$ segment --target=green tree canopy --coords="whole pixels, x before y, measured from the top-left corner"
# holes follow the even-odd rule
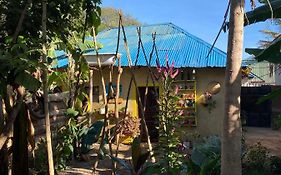
[[[72,31],[80,31],[84,30],[88,27],[95,25],[97,26],[101,23],[99,18],[101,11],[100,7],[98,5],[102,2],[98,0],[49,0],[47,6],[48,15],[47,18],[47,35],[49,39],[54,36],[67,38],[71,30]],[[0,12],[1,10],[0,19],[0,43],[3,43],[3,38],[13,35],[17,27],[17,25],[23,10],[26,8],[26,12],[24,16],[24,20],[19,34],[24,37],[29,39],[34,38],[37,40],[41,37],[42,21],[42,0],[0,0]],[[84,23],[87,15],[87,25]]]
[[[119,11],[119,10],[109,7],[105,7],[107,8],[102,8],[101,15],[101,24],[99,27],[99,31],[101,31],[107,29],[118,27],[119,17],[118,13]],[[142,24],[136,19],[130,15],[127,14],[123,16],[123,25],[126,26],[134,25],[138,26]],[[121,10],[120,12],[124,14]]]

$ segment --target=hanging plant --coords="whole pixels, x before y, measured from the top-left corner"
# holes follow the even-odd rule
[[[203,100],[204,100],[202,104],[203,104],[203,106],[207,108],[209,112],[210,114],[211,112],[215,107],[216,109],[216,102],[213,98],[213,95],[209,92],[205,92],[203,95]]]

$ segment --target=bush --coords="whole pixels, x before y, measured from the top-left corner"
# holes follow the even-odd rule
[[[34,169],[37,173],[38,175],[43,174],[41,175],[48,174],[48,164],[46,162],[48,161],[47,154],[46,142],[45,139],[40,139],[36,144],[36,148],[34,154]]]
[[[272,156],[271,158],[270,156],[270,169],[273,175],[280,175],[281,173],[281,157],[276,156]]]
[[[190,172],[188,173],[197,174],[220,175],[220,166],[221,145],[220,138],[217,136],[213,136],[205,138],[204,138],[202,142],[195,144],[191,155],[191,159],[192,163],[188,163]]]
[[[244,158],[245,164],[247,167],[257,169],[255,168],[259,167],[264,169],[265,167],[265,163],[269,157],[268,156],[268,151],[266,147],[262,146],[260,142],[258,142],[258,143],[252,146],[250,146],[246,153]]]

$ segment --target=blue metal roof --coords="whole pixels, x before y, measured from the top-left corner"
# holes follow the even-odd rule
[[[55,50],[55,53],[54,53],[56,57],[56,59],[54,63],[52,64],[52,68],[66,68],[68,65],[68,58],[65,52],[61,50]]]
[[[189,33],[177,26],[171,23],[164,23],[166,24],[147,25],[141,26],[141,37],[147,57],[148,58],[153,46],[152,37],[152,33],[156,32],[156,45],[159,57],[160,62],[163,66],[165,63],[165,57],[167,56],[170,63],[173,61],[175,62],[175,67],[191,67],[195,68],[212,67],[226,67],[226,53],[216,48],[213,49],[210,54],[206,59],[206,57],[211,47],[210,44],[195,36]],[[99,53],[115,53],[116,51],[118,32],[118,28],[115,28],[100,32],[97,37],[97,41],[105,47],[99,50]],[[136,28],[136,26],[129,26],[125,27],[126,35],[130,51],[133,65],[136,59],[138,48],[138,40],[139,40]],[[122,66],[128,66],[128,62],[124,45],[122,30],[121,32],[120,37],[119,53],[121,54],[121,60]],[[146,61],[144,55],[141,50],[139,56],[137,66],[147,66]],[[156,66],[156,55],[155,50],[152,59],[151,66]]]
[[[189,33],[177,26],[171,23],[165,23],[163,24],[147,25],[141,26],[141,37],[145,52],[148,60],[153,46],[152,33],[156,33],[156,46],[159,58],[160,64],[165,66],[165,58],[167,55],[170,65],[173,60],[175,63],[175,67],[190,67],[194,68],[215,67],[226,67],[226,53],[214,47],[208,57],[206,56],[211,48],[210,44],[195,36]],[[118,34],[118,28],[113,28],[99,33],[96,40],[103,45],[103,48],[99,50],[99,54],[106,53],[116,53]],[[133,66],[135,63],[138,50],[138,42],[139,40],[136,26],[129,26],[125,28],[127,40],[131,55]],[[122,66],[128,66],[126,51],[124,45],[122,30],[120,34],[119,48],[118,53],[121,53],[121,62]],[[146,66],[147,64],[145,58],[144,53],[140,50],[137,66]],[[156,66],[156,53],[154,50],[152,57],[151,66]],[[65,67],[68,63],[68,61],[62,61],[58,60],[58,67]],[[96,55],[93,50],[86,53]],[[66,57],[61,56],[63,60],[67,60]],[[93,38],[87,37],[88,41]]]

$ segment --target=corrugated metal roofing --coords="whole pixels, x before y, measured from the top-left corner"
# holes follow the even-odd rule
[[[52,68],[64,68],[68,66],[68,58],[64,51],[58,50],[55,51],[56,61],[53,63]]]
[[[191,67],[195,68],[212,67],[226,67],[226,53],[222,51],[215,47],[207,58],[206,57],[211,47],[210,44],[195,36],[185,31],[179,27],[171,23],[162,24],[150,25],[141,26],[141,37],[147,57],[148,58],[153,46],[152,37],[152,33],[156,33],[156,45],[159,57],[160,62],[163,66],[165,63],[165,57],[167,56],[170,63],[173,61],[175,62],[175,67]],[[115,53],[117,44],[118,32],[118,28],[114,28],[99,33],[96,40],[104,46],[98,53]],[[136,26],[128,26],[130,27],[125,27],[126,35],[131,55],[132,61],[134,63],[136,59],[138,50],[138,36]],[[120,38],[119,53],[121,54],[122,66],[128,66],[128,62],[124,45],[122,30],[121,32]],[[137,66],[147,66],[144,54],[141,50],[139,56]],[[154,50],[151,63],[151,66],[156,66],[156,55]]]

